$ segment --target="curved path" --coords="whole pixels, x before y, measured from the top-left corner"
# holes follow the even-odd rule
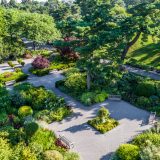
[[[42,77],[38,77],[31,75],[27,81],[31,83],[36,86],[44,85],[48,89],[53,91],[59,96],[64,97],[67,103],[73,107],[74,114],[71,116],[60,122],[55,122],[51,124],[46,126],[48,128],[54,131],[58,135],[63,135],[76,144],[73,150],[79,153],[81,157],[81,160],[109,160],[112,153],[115,152],[119,145],[130,141],[133,137],[142,132],[150,127],[149,125],[145,125],[148,119],[149,113],[143,110],[139,109],[124,101],[117,102],[109,101],[108,100],[102,103],[94,105],[90,107],[86,107],[80,103],[56,89],[54,85],[56,81],[65,78],[58,72],[54,71],[52,74]],[[87,124],[88,120],[96,116],[98,110],[102,105],[109,109],[112,117],[119,121],[120,125],[112,130],[105,134],[101,134]],[[27,74],[29,69],[31,61],[26,61],[26,65],[23,69]],[[143,126],[142,124],[143,121]]]

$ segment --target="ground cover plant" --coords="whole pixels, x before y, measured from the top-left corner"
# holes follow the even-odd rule
[[[108,110],[104,107],[100,108],[100,109],[97,114],[97,115],[98,116],[93,119],[88,121],[89,126],[90,125],[101,133],[105,133],[111,130],[117,126],[118,126],[119,122],[114,119],[110,117],[110,114]]]
[[[122,144],[117,150],[115,154],[112,159],[113,160],[149,160],[156,160],[160,159],[160,123],[159,121],[155,126],[141,134],[134,138],[132,142],[129,144]]]
[[[1,74],[0,75],[0,82],[3,83],[7,82],[8,81],[15,80],[17,82],[25,80],[28,78],[28,75],[22,72],[23,71],[19,68],[16,68],[14,72],[5,72]]]

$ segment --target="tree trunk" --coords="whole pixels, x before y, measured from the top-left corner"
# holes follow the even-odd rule
[[[130,49],[130,47],[136,43],[139,38],[141,34],[141,32],[138,32],[137,34],[131,42],[127,43],[127,44],[124,50],[123,51],[121,56],[121,60],[124,60],[127,54],[129,49]]]
[[[91,79],[89,70],[87,70],[87,89],[90,90],[91,86]]]
[[[36,49],[36,42],[33,42],[33,46],[35,52]]]

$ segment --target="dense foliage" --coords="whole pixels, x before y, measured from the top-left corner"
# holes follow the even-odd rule
[[[98,112],[97,117],[93,119],[88,121],[88,124],[95,128],[97,130],[102,133],[106,133],[106,132],[111,130],[117,126],[118,126],[119,123],[117,123],[119,122],[111,118],[110,118],[109,114],[110,115],[109,111],[104,107],[102,107]]]

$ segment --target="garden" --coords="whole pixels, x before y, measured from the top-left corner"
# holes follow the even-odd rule
[[[1,110],[0,117],[0,141],[1,145],[0,150],[0,159],[33,159],[31,160],[42,159],[46,160],[50,159],[64,160],[62,159],[71,160],[69,159],[78,160],[79,156],[75,153],[69,152],[68,149],[63,146],[58,145],[56,137],[53,132],[46,129],[41,128],[37,123],[38,120],[42,120],[50,123],[54,121],[60,121],[67,116],[69,116],[72,112],[69,106],[66,106],[64,99],[58,97],[52,92],[47,90],[42,87],[34,87],[28,83],[24,83],[20,84],[16,84],[11,92],[7,91],[5,87],[0,87],[0,112]]]
[[[122,144],[117,150],[112,160],[140,160],[138,159],[145,160],[159,160],[160,158],[160,122],[158,122],[154,127],[149,130],[148,130],[134,138],[133,141],[129,144]]]
[[[147,119],[148,112],[156,112],[156,116],[160,116],[160,81],[156,80],[155,74],[149,78],[150,71],[156,71],[159,78],[160,62],[159,48],[160,40],[160,31],[159,19],[160,15],[159,4],[159,0],[150,1],[138,0],[134,0],[130,1],[126,0],[109,0],[105,1],[101,0],[76,0],[72,1],[48,0],[44,3],[27,0],[18,3],[14,0],[7,1],[3,0],[0,4],[0,63],[2,63],[2,73],[0,73],[0,160],[80,160],[79,154],[72,152],[59,141],[55,134],[57,130],[70,136],[79,136],[83,139],[83,132],[90,133],[86,140],[92,144],[91,139],[93,140],[96,133],[96,145],[106,142],[106,147],[111,143],[107,140],[109,134],[113,140],[113,133],[122,127],[126,127],[127,133],[120,137],[118,132],[112,147],[116,150],[113,160],[160,160],[160,125],[158,121],[154,124],[152,128],[138,135],[137,134],[143,130],[143,126],[139,127],[140,120]],[[91,155],[84,160],[98,160],[90,157],[99,155],[94,153],[95,146],[88,147],[87,151],[81,146],[81,142],[79,141],[80,148],[76,147],[81,151],[82,155]],[[40,120],[55,129],[55,132],[42,128],[39,124]],[[127,65],[139,68],[136,74],[127,71]],[[118,102],[112,102],[108,99],[113,96],[119,96],[124,101]],[[136,135],[130,143],[121,145],[125,138],[129,141],[132,135]],[[34,81],[42,82],[43,86],[36,87],[30,83]],[[140,69],[146,70],[146,77],[140,76]],[[103,154],[97,159],[107,159],[108,153]],[[68,102],[68,99],[73,101],[76,105],[71,107]],[[8,71],[4,72],[6,62],[9,66]],[[100,153],[104,152],[105,147],[101,147]],[[105,107],[105,103],[109,103],[109,108]],[[129,130],[132,124],[134,125],[133,130]],[[45,89],[49,86],[53,91]],[[139,114],[134,113],[135,110],[140,111]],[[116,151],[117,142],[120,146]],[[63,77],[63,80],[59,80],[59,76]],[[34,60],[31,64],[27,61]],[[58,97],[56,93],[63,96]],[[56,81],[54,71],[56,71]],[[104,135],[99,136],[99,132]],[[103,136],[104,139],[99,139]],[[12,82],[15,84],[8,84]],[[117,115],[112,117],[113,114]]]

